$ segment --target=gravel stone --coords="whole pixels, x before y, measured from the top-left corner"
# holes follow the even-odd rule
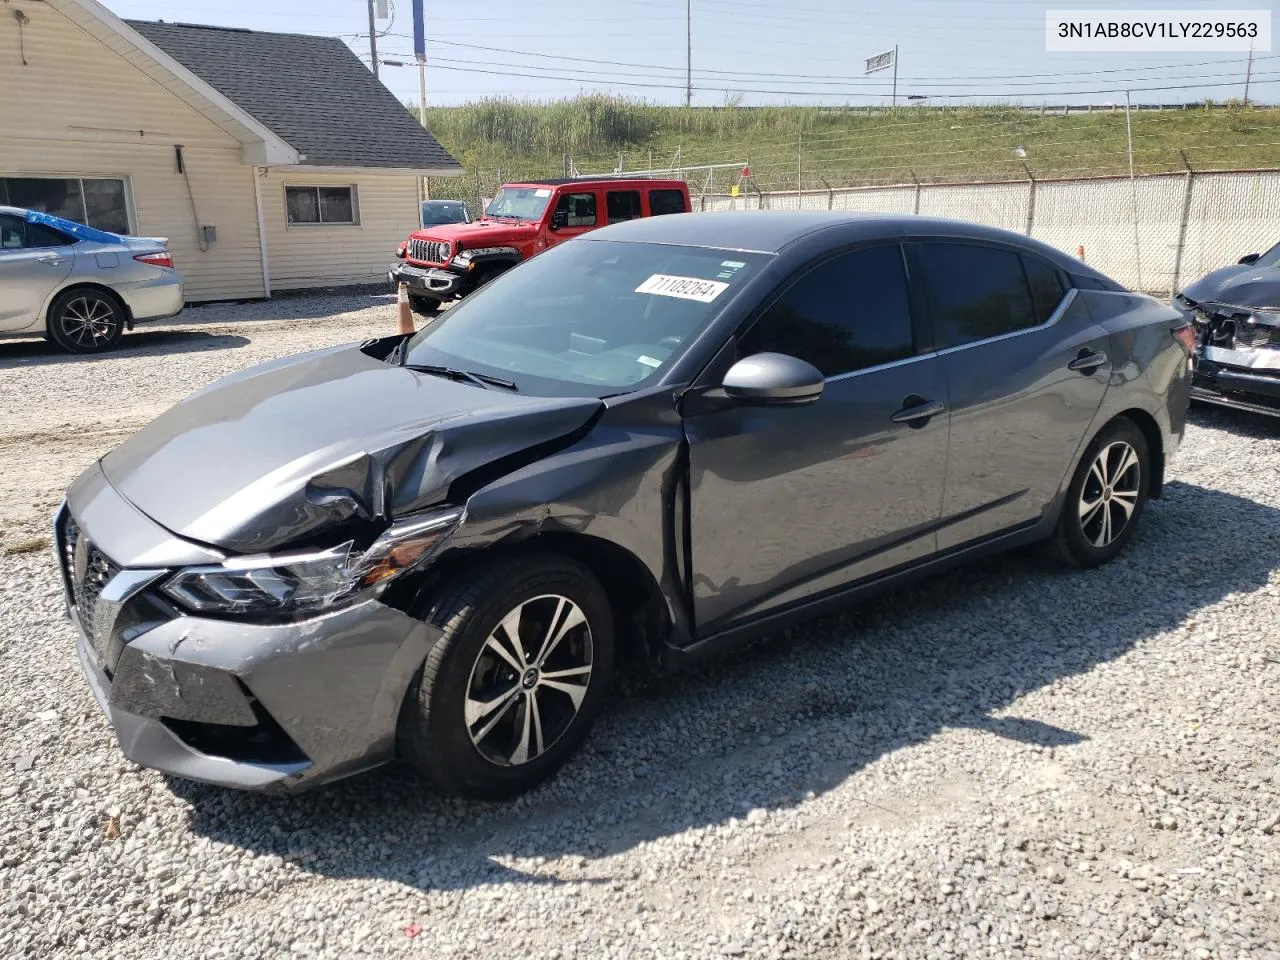
[[[64,356],[42,341],[0,342],[0,733],[0,957],[122,960],[377,956],[588,958],[1139,957],[1280,960],[1280,846],[1280,570],[1280,422],[1198,409],[1168,478],[1166,499],[1151,503],[1127,552],[1100,571],[1068,572],[1031,551],[984,561],[747,647],[678,677],[626,677],[584,751],[554,780],[513,804],[473,804],[433,795],[401,769],[387,769],[295,797],[265,797],[172,780],[123,760],[77,668],[52,553],[4,549],[42,536],[67,484],[91,462],[175,401],[222,375],[266,359],[394,331],[392,296],[350,293],[188,309],[173,324],[139,327],[114,354],[92,359]]]

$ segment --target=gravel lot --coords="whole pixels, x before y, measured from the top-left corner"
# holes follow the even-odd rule
[[[42,342],[0,342],[0,846],[0,956],[154,958],[400,955],[431,957],[1117,957],[1280,957],[1280,424],[1219,411],[1198,411],[1161,503],[1152,503],[1128,552],[1102,571],[1068,573],[1031,553],[990,561],[738,652],[680,678],[632,680],[606,713],[583,754],[549,785],[511,805],[472,805],[432,796],[394,768],[295,798],[265,798],[168,779],[124,762],[74,663],[72,629],[62,617],[46,526],[65,486],[82,468],[172,402],[216,377],[263,359],[394,330],[392,298],[348,295],[188,310],[180,324],[133,333],[115,355],[93,361],[62,356]]]

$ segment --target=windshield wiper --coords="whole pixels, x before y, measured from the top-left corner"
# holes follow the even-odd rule
[[[518,393],[518,386],[512,381],[484,374],[445,366],[414,364],[401,364],[407,368],[419,372],[443,377],[460,382],[470,382],[486,389],[491,385],[502,387]]]

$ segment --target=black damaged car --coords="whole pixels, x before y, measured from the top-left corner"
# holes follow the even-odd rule
[[[1215,270],[1184,289],[1174,303],[1186,311],[1197,330],[1192,394],[1193,400],[1280,417],[1280,243],[1263,253],[1246,255],[1235,265]]]
[[[635,657],[675,664],[814,616],[894,584],[1017,545],[1046,540],[1066,562],[1087,568],[1110,560],[1125,546],[1183,435],[1189,383],[1190,326],[1175,308],[1124,289],[1086,265],[1021,235],[963,223],[915,217],[758,213],[676,215],[629,221],[569,241],[507,272],[415,334],[328,348],[250,368],[197,391],[109,453],[74,482],[54,526],[83,671],[130,759],[172,774],[235,787],[288,790],[332,780],[402,757],[442,787],[475,797],[507,797],[544,779],[575,751],[605,700],[616,662]]]

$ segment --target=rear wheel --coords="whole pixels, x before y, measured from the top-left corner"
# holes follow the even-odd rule
[[[1068,489],[1054,543],[1060,557],[1074,566],[1088,568],[1107,562],[1121,550],[1131,537],[1148,495],[1151,473],[1149,449],[1144,434],[1131,420],[1121,418],[1108,425],[1091,443],[1080,463]]]
[[[441,302],[435,298],[413,295],[409,295],[409,301],[411,310],[416,314],[426,317],[433,317],[438,313],[441,307]]]
[[[105,292],[89,289],[72,289],[64,292],[55,299],[49,309],[47,331],[49,338],[64,350],[76,353],[95,353],[114,347],[122,337],[125,325],[124,311],[118,302]]]
[[[424,775],[447,790],[474,798],[503,799],[527,790],[553,774],[583,742],[608,689],[612,674],[614,642],[610,607],[604,590],[587,568],[565,557],[531,555],[504,560],[441,591],[425,618],[442,632],[406,702],[400,726],[401,752]]]

